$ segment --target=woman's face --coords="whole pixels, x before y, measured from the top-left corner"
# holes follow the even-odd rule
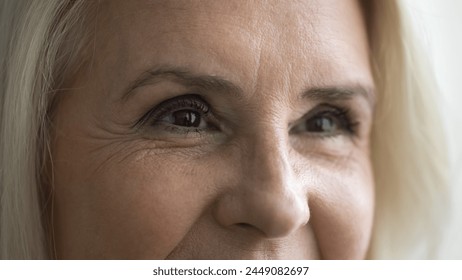
[[[98,7],[97,24],[88,28],[95,38],[85,55],[90,61],[60,95],[53,122],[54,205],[52,211],[56,253],[58,258],[163,259],[333,259],[364,258],[369,244],[373,219],[374,199],[369,145],[374,99],[365,25],[358,1],[120,1],[105,1]]]

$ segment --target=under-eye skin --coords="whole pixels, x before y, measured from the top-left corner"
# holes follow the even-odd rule
[[[314,137],[333,137],[341,135],[352,136],[356,136],[359,122],[353,120],[350,109],[346,108],[323,104],[320,104],[309,112],[295,125],[291,129],[291,133],[304,134]]]
[[[184,134],[210,132],[219,130],[216,118],[211,114],[210,105],[197,94],[187,94],[185,95],[177,96],[162,102],[147,112],[135,125],[135,127],[147,127],[147,129],[156,130],[160,129],[165,132],[175,134]]]

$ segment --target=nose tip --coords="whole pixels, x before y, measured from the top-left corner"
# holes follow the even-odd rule
[[[306,201],[302,199],[303,195],[299,195],[290,190],[283,193],[273,192],[266,192],[259,190],[252,191],[240,194],[230,194],[223,198],[218,204],[215,211],[215,218],[224,226],[228,228],[236,227],[247,230],[252,229],[262,234],[265,238],[272,239],[287,236],[308,223],[310,214]]]
[[[281,194],[273,193],[262,193],[258,194],[259,199],[252,199],[252,204],[253,210],[249,208],[249,211],[253,211],[252,221],[256,228],[260,229],[264,233],[267,238],[278,238],[290,235],[291,233],[307,224],[309,219],[309,211],[306,201],[302,200],[297,194],[289,190],[289,191]]]

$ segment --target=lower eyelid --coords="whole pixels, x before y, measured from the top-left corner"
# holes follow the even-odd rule
[[[170,125],[166,124],[160,124],[155,127],[151,127],[147,129],[143,129],[142,135],[148,139],[158,140],[165,141],[169,141],[169,139],[173,139],[178,138],[178,139],[187,138],[200,138],[204,137],[204,132],[197,129],[184,129]]]

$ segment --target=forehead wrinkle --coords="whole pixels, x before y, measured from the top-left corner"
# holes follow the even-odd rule
[[[111,67],[106,67],[107,76],[112,78],[110,91],[120,91],[119,84],[133,73],[138,72],[154,61],[161,64],[182,65],[189,67],[196,66],[191,64],[191,56],[199,62],[197,66],[209,73],[225,72],[226,76],[231,73],[235,80],[241,80],[235,75],[244,77],[249,75],[242,72],[241,66],[244,60],[248,61],[247,53],[242,47],[255,49],[261,36],[255,36],[254,29],[259,24],[254,18],[252,26],[247,26],[244,21],[240,20],[245,15],[225,14],[226,8],[216,4],[217,8],[210,15],[206,13],[209,8],[192,4],[193,2],[172,1],[158,6],[153,2],[149,2],[148,9],[142,9],[140,4],[129,7],[123,12],[123,16],[113,17],[121,19],[122,22],[115,22],[114,18],[106,22],[106,30],[113,37],[100,43],[101,50],[99,56],[110,60]],[[137,27],[144,28],[137,19],[145,19],[143,24],[158,23],[152,32],[146,33],[131,32],[130,30]],[[231,60],[230,51],[238,49],[239,57]],[[133,42],[142,42],[141,49],[135,48]],[[218,12],[220,20],[219,24],[209,24],[215,21]],[[148,16],[153,19],[151,12],[154,13],[155,20],[146,22]],[[151,53],[152,57],[148,59],[140,54]],[[114,23],[120,29],[116,33],[112,27]],[[187,56],[176,54],[189,52],[192,54]],[[236,41],[236,34],[240,35]],[[226,47],[222,42],[226,40]],[[251,58],[252,63],[256,58]]]
[[[182,43],[176,44],[172,53],[160,59],[162,64],[181,65],[196,69],[196,65],[191,64],[190,57],[173,56],[173,54],[186,51],[186,47],[195,51],[191,54],[199,60],[197,69],[205,73],[219,73],[224,77],[231,77],[249,92],[263,92],[267,94],[286,93],[292,92],[291,96],[296,99],[300,93],[300,84],[316,85],[325,83],[320,81],[333,78],[328,76],[330,68],[339,68],[329,63],[338,59],[325,48],[319,34],[313,31],[323,27],[322,23],[318,26],[322,16],[316,13],[320,9],[313,5],[300,2],[294,7],[290,6],[288,11],[276,3],[272,2],[263,9],[262,13],[252,18],[255,13],[255,9],[245,14],[235,14],[232,9],[219,23],[211,27],[210,35],[201,31],[205,24],[199,20],[200,16],[206,16],[208,22],[215,20],[216,14],[224,13],[232,6],[239,2],[232,1],[223,6],[211,4],[216,8],[190,4],[181,1],[158,6],[150,3],[149,8],[160,7],[155,14],[162,14],[163,21],[168,20],[167,14],[159,11],[167,9],[172,11],[172,16],[181,19],[176,25],[162,24],[160,28],[148,36],[161,36],[156,43],[162,41],[159,48],[147,48],[155,53],[162,54],[169,51],[169,43]],[[128,77],[127,70],[133,73],[147,63],[138,56],[142,51],[135,52],[130,43],[126,42],[128,49],[122,50],[123,53],[131,53],[119,65],[132,64],[136,67],[117,67],[112,68],[124,69],[120,75]],[[237,28],[241,38],[228,42]],[[237,47],[246,47],[240,49],[235,58],[228,54]],[[245,69],[239,68],[245,61],[248,65],[249,57],[252,61],[251,66]],[[251,18],[251,26],[244,26],[242,19]],[[186,32],[190,33],[181,37],[169,34]],[[231,29],[227,29],[230,23],[237,23]],[[204,75],[201,85],[205,85],[207,80]],[[200,12],[185,13],[189,10],[196,10]],[[276,74],[272,76],[267,74],[268,70]],[[123,79],[115,79],[114,83],[119,83]],[[208,9],[212,9],[214,13],[207,14]],[[295,32],[285,32],[288,27]],[[185,21],[194,24],[184,26]],[[197,41],[197,36],[205,38]],[[222,44],[225,39],[226,49]],[[301,64],[296,61],[302,61],[307,62]],[[283,98],[283,94],[275,97]],[[185,19],[180,15],[186,15]],[[190,79],[189,84],[193,84]]]

